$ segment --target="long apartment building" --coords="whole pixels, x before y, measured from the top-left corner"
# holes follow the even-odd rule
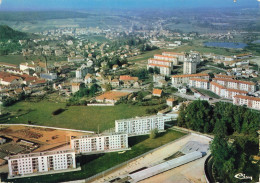
[[[161,55],[154,55],[154,58],[148,59],[147,69],[152,68],[159,68],[160,72],[161,75],[168,76],[171,74],[171,71],[173,67],[173,65],[178,65],[178,59],[177,57]]]
[[[109,134],[105,135],[103,134],[97,134],[95,135],[81,136],[71,137],[70,144],[72,149],[76,151],[76,153],[93,154],[93,153],[119,151],[120,151],[128,149],[128,135],[126,134]]]
[[[260,98],[248,96],[240,95],[236,95],[235,97],[234,95],[233,104],[238,105],[245,105],[250,108],[257,109],[255,110],[260,110]]]
[[[237,80],[225,78],[214,78],[213,81],[227,88],[241,90],[249,92],[255,92],[256,88],[255,83],[246,81]]]
[[[157,115],[152,115],[154,116],[139,117],[127,119],[117,120],[115,122],[115,131],[118,133],[126,133],[130,135],[136,135],[149,134],[151,131],[152,130],[157,128],[159,132],[164,130],[164,122],[169,119],[167,119],[163,116]]]
[[[177,57],[179,62],[184,62],[185,58],[185,53],[181,53],[171,52],[163,52],[162,55],[164,56],[168,56]]]
[[[160,70],[160,74],[165,76],[169,76],[171,73],[172,67],[172,63],[173,62],[164,60],[152,59],[148,59],[148,62],[147,69],[151,68],[155,69],[153,68],[158,68]]]
[[[63,151],[54,151],[42,152],[36,153],[22,154],[11,156],[8,158],[9,178],[13,178],[20,177],[27,175],[28,176],[32,175],[36,173],[40,173],[42,174],[50,172],[54,173],[55,171],[64,170],[75,169],[76,167],[75,155],[75,151],[71,150],[65,150]]]
[[[191,87],[199,88],[204,89],[209,89],[209,80],[202,79],[196,78],[190,78],[189,85]]]
[[[234,99],[232,98],[237,95],[241,95],[245,96],[249,93],[246,91],[240,90],[227,88],[220,84],[216,82],[212,81],[211,83],[210,81],[210,90],[220,96],[224,98],[230,99]]]
[[[179,86],[183,84],[189,84],[191,78],[195,78],[209,80],[209,75],[205,73],[200,73],[202,74],[194,74],[178,75],[173,75],[172,78],[172,85],[175,86]]]

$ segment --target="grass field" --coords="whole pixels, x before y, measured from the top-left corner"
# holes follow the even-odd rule
[[[137,116],[142,116],[146,115],[145,112],[146,109],[152,107],[126,105],[122,104],[114,106],[108,107],[97,107],[77,106],[73,106],[66,108],[66,110],[60,114],[55,116],[51,115],[53,111],[59,108],[65,108],[65,103],[54,103],[43,100],[43,101],[35,103],[31,102],[20,102],[12,106],[5,108],[5,110],[10,111],[11,114],[13,114],[13,117],[5,116],[4,118],[0,119],[0,123],[23,123],[27,124],[30,120],[33,124],[40,125],[68,128],[75,129],[84,130],[97,131],[99,125],[100,131],[106,130],[110,128],[114,127],[114,120],[119,119],[129,118]],[[10,120],[7,119],[10,118]]]
[[[81,162],[81,166],[82,170],[77,172],[70,173],[66,173],[51,175],[35,177],[21,179],[11,180],[14,182],[47,182],[51,183],[57,182],[68,181],[87,178],[121,163],[129,160],[133,158],[158,147],[162,145],[175,140],[181,137],[186,134],[172,130],[167,130],[167,132],[159,134],[161,135],[155,139],[150,139],[148,135],[144,136],[133,137],[129,138],[129,145],[131,146],[131,150],[127,151],[122,154],[118,154],[117,152],[98,155],[81,156],[78,160],[78,162]]]
[[[22,55],[8,55],[6,56],[0,56],[0,62],[3,62],[12,64],[19,65],[21,63],[26,61]]]
[[[207,90],[201,89],[196,88],[196,90],[197,90],[203,94],[213,98],[220,99],[221,97],[211,91]]]

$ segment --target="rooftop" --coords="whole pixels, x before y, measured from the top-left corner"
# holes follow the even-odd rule
[[[256,97],[247,96],[241,95],[238,95],[234,96],[234,98],[247,99],[247,100],[260,101],[260,98]]]
[[[209,76],[208,74],[204,73],[200,73],[198,74],[192,74],[178,75],[173,75],[172,78],[176,78],[185,77],[196,77]]]

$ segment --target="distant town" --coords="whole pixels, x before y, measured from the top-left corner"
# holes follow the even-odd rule
[[[225,27],[232,24],[216,22],[208,25],[209,17],[199,17],[195,25],[201,28],[214,29],[218,26],[221,31],[184,31],[169,28],[170,23],[176,23],[178,19],[160,17],[151,24],[148,17],[138,21],[138,16],[129,18],[126,14],[127,25],[93,26],[89,27],[79,26],[64,26],[28,32],[16,30],[6,25],[0,25],[0,101],[0,182],[64,182],[77,180],[83,182],[157,182],[161,180],[188,180],[192,182],[232,182],[238,178],[234,177],[243,170],[254,181],[260,178],[256,169],[259,159],[259,145],[260,77],[259,32],[244,30],[244,28],[232,29]],[[191,17],[189,21],[194,21],[195,17]],[[80,13],[78,18],[82,18]]]

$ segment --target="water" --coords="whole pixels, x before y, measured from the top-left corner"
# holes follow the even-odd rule
[[[251,43],[258,44],[260,43],[260,40],[257,40]]]
[[[214,47],[229,48],[238,49],[242,49],[246,47],[248,45],[244,43],[227,42],[207,42],[203,44],[205,45],[203,46]]]

